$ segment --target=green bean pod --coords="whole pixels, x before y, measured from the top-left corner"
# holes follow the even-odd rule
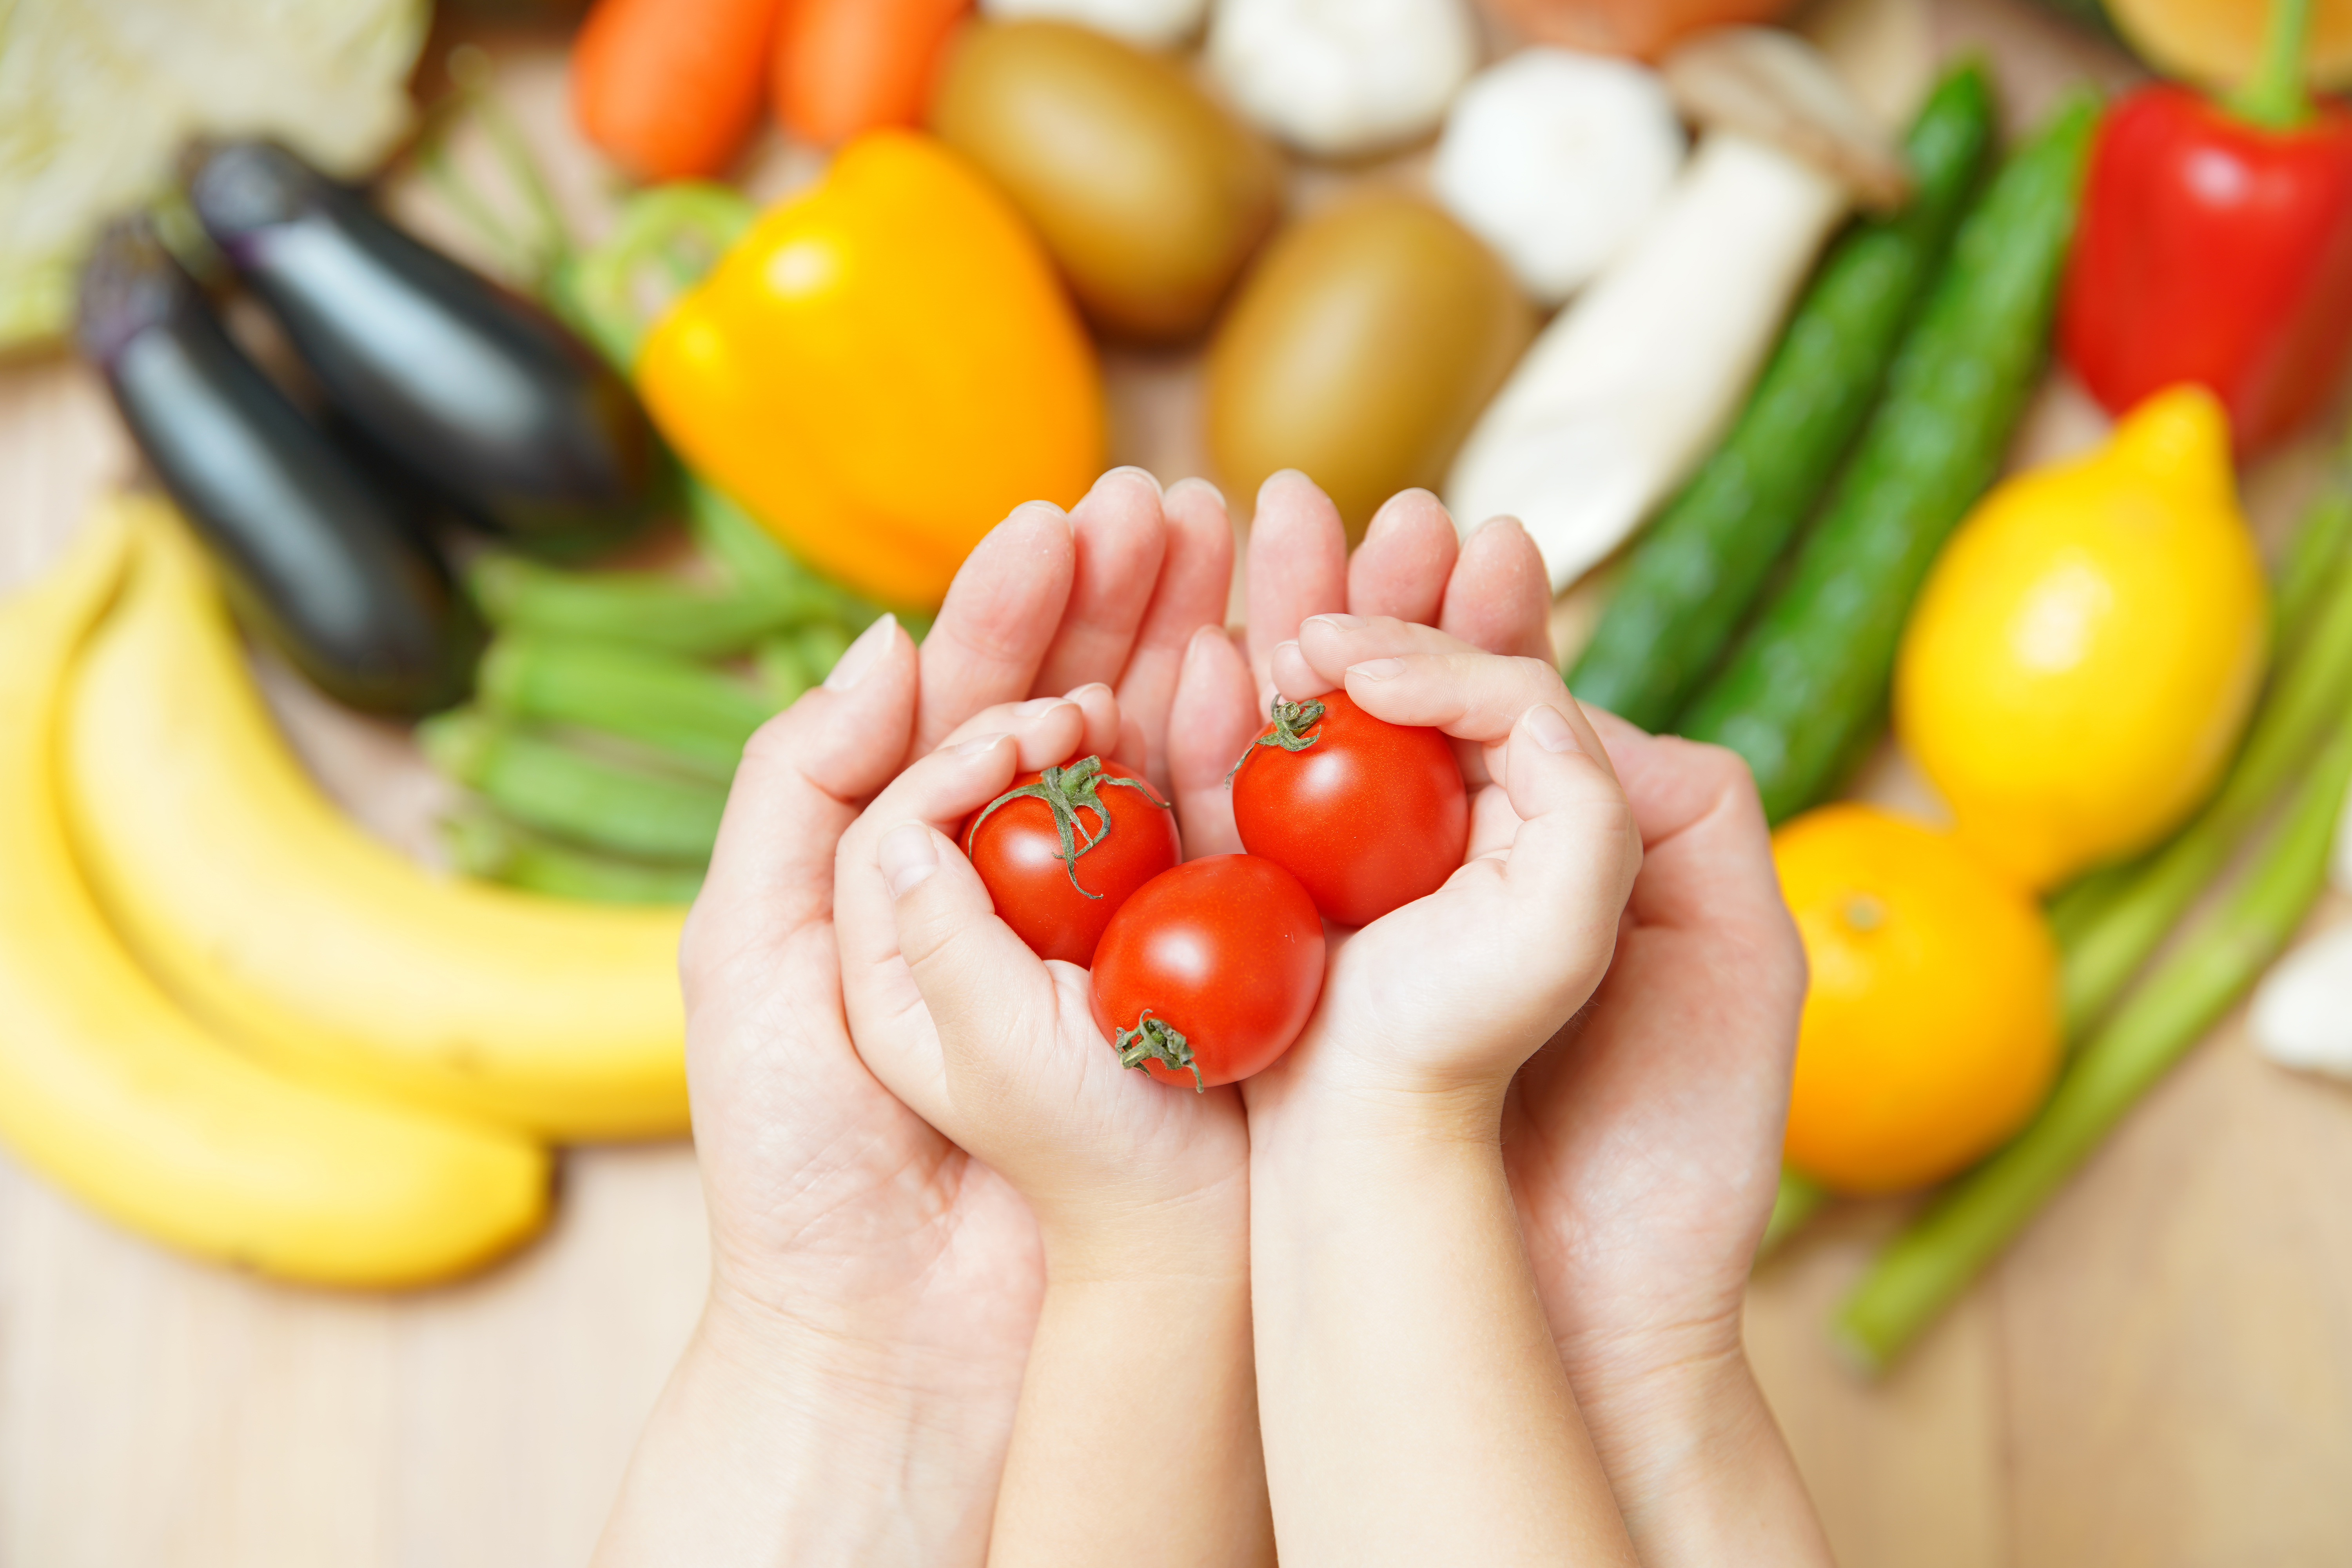
[[[648,859],[706,862],[714,846],[726,791],[708,782],[660,774],[593,757],[471,710],[457,710],[425,721],[418,730],[418,742],[435,766],[518,823],[579,844]]]

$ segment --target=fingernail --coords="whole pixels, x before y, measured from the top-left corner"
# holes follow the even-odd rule
[[[1321,624],[1331,629],[1343,632],[1360,629],[1366,624],[1364,618],[1354,615],[1340,613],[1325,613],[1307,617],[1306,624]]]
[[[881,840],[877,847],[877,861],[893,899],[901,897],[938,870],[938,858],[930,829],[921,823],[908,823],[893,829]]]
[[[1070,699],[1056,697],[1047,697],[1028,700],[1018,705],[1014,711],[1022,719],[1032,719],[1041,717],[1062,706],[1068,705]]]
[[[1351,677],[1359,676],[1370,680],[1384,680],[1394,678],[1404,672],[1406,666],[1402,660],[1391,658],[1368,661],[1349,667],[1347,674]]]
[[[1580,745],[1570,722],[1559,710],[1548,705],[1540,705],[1529,710],[1526,719],[1527,729],[1531,737],[1547,752],[1559,753],[1580,750]]]
[[[1221,509],[1226,506],[1226,498],[1219,488],[1205,479],[1195,476],[1187,476],[1170,488],[1168,493],[1171,497],[1176,491],[1188,487],[1196,487],[1213,498]]]
[[[894,641],[898,625],[894,614],[885,613],[858,636],[841,655],[822,683],[826,689],[844,692],[855,686],[879,660]]]
[[[957,746],[954,754],[961,756],[971,756],[982,754],[1002,744],[1010,738],[1003,732],[995,732],[971,740]]]
[[[1123,465],[1108,470],[1099,477],[1091,489],[1098,490],[1112,479],[1121,475],[1135,475],[1150,484],[1156,494],[1164,495],[1164,490],[1156,476],[1148,469],[1138,465]]]
[[[1108,694],[1112,689],[1106,683],[1097,681],[1087,683],[1067,692],[1062,700],[1076,703],[1081,703],[1087,693],[1100,691]]]

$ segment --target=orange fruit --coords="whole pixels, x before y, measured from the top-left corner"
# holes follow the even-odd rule
[[[1793,818],[1774,836],[1775,861],[1807,953],[1812,979],[1803,1011],[1784,1156],[1791,1165],[1834,1189],[1868,1194],[1913,1188],[1952,1175],[2006,1140],[2042,1102],[2060,1060],[2059,955],[2038,907],[2022,887],[1969,853],[1955,837],[1864,805],[1840,803]]]
[[[2217,89],[2233,89],[2250,79],[2259,60],[2269,6],[2255,0],[2106,0],[2108,16],[2135,49],[2159,70]],[[2352,81],[2352,0],[2316,0],[2312,8],[2306,74],[2314,88],[2337,88]]]

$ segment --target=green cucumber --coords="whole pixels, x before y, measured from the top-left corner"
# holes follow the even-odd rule
[[[1653,525],[1635,551],[1591,642],[1567,678],[1577,697],[1653,731],[1671,723],[1717,662],[1770,572],[1832,479],[1836,466],[1864,423],[1906,327],[1944,257],[1984,163],[1994,135],[1991,92],[1982,67],[1970,62],[1946,75],[1916,120],[1906,145],[1916,193],[1902,213],[1857,224],[1833,248],[1792,314],[1777,349],[1730,434]]]
[[[1883,715],[1901,632],[1912,604],[1946,538],[1997,474],[2006,447],[2041,368],[2062,267],[2074,232],[2084,166],[2100,106],[2086,93],[2071,99],[2004,166],[1963,223],[1950,257],[1890,372],[1888,387],[1818,526],[1798,552],[1790,576],[1719,674],[1700,693],[1677,727],[1685,736],[1729,746],[1748,760],[1771,820],[1780,821],[1829,794]]]

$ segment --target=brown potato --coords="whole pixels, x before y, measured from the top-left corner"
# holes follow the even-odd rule
[[[1089,319],[1110,334],[1152,342],[1180,342],[1204,330],[1234,278],[1280,216],[1284,165],[1270,146],[1207,96],[1178,64],[1090,30],[1058,22],[973,23],[960,33],[943,64],[929,113],[930,130],[988,173],[1034,226]]]
[[[1438,487],[1456,449],[1534,334],[1535,314],[1495,254],[1433,203],[1403,192],[1374,191],[1353,196],[1281,234],[1246,279],[1209,351],[1206,398],[1209,449],[1222,476],[1239,493],[1249,494],[1279,468],[1297,468],[1328,492],[1356,540],[1381,502],[1402,488]]]

